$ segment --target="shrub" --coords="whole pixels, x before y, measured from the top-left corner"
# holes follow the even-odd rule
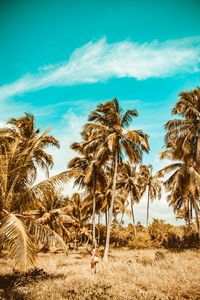
[[[132,238],[128,243],[128,246],[132,249],[147,249],[152,247],[152,242],[148,233],[149,232],[141,232],[137,233],[136,237]]]

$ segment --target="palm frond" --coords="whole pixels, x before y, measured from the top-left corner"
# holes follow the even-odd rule
[[[13,214],[8,214],[3,220],[0,229],[0,244],[6,243],[4,244],[10,245],[10,250],[8,253],[9,257],[15,261],[15,265],[24,271],[27,271],[29,267],[33,266],[35,264],[36,254],[36,250],[35,245],[22,221]]]
[[[172,164],[168,166],[165,167],[156,173],[157,178],[158,177],[162,177],[166,175],[165,174],[169,173],[177,169],[178,167],[179,169],[182,165],[182,163],[176,163]]]
[[[128,127],[131,122],[133,118],[138,116],[138,111],[136,110],[127,110],[123,116],[121,121],[121,125],[124,129],[124,127]]]
[[[67,251],[67,247],[66,244],[62,238],[58,233],[51,229],[47,226],[42,224],[31,221],[30,220],[28,229],[30,234],[36,242],[38,244],[42,243],[40,244],[46,245],[49,247],[55,247],[62,250],[66,252]]]
[[[22,198],[25,206],[33,204],[38,202],[38,201],[42,203],[42,199],[49,198],[50,198],[55,195],[55,190],[59,188],[63,182],[67,182],[70,178],[72,175],[73,171],[65,171],[63,172],[58,174],[40,182],[32,187],[27,189],[22,195]]]

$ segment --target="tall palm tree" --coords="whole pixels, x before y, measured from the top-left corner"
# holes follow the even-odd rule
[[[43,181],[34,186],[33,184],[37,175],[38,166],[44,168],[48,174],[49,169],[53,164],[52,157],[44,149],[50,145],[59,146],[58,141],[53,137],[48,135],[46,131],[39,136],[39,129],[35,129],[33,116],[27,114],[23,117],[19,119],[11,119],[12,128],[5,128],[0,130],[0,138],[1,142],[0,147],[0,209],[2,221],[2,225],[0,229],[0,242],[12,244],[12,250],[10,254],[22,268],[26,269],[29,263],[34,262],[35,253],[33,244],[25,226],[22,222],[23,218],[21,216],[24,210],[29,209],[46,198],[55,195],[55,190],[61,182],[69,179],[68,172],[64,172]]]
[[[1,152],[0,163],[2,172],[1,173],[1,199],[4,204],[4,209],[10,211],[14,210],[19,212],[20,208],[25,205],[23,195],[26,195],[26,201],[30,194],[24,192],[35,182],[37,175],[37,167],[44,169],[48,175],[49,168],[53,166],[53,160],[50,154],[46,153],[45,148],[52,146],[60,147],[58,141],[52,136],[48,136],[48,130],[47,130],[39,136],[40,130],[34,128],[34,117],[27,113],[24,117],[17,119],[12,119],[8,122],[14,126],[14,128],[11,132],[10,129],[4,136],[4,142],[1,148]]]
[[[143,151],[147,152],[149,151],[148,138],[141,130],[130,130],[126,129],[132,120],[132,118],[137,116],[138,114],[136,110],[127,110],[124,114],[117,99],[113,99],[113,100],[97,106],[96,110],[91,112],[88,120],[91,121],[84,126],[84,133],[88,136],[90,136],[87,147],[92,151],[97,151],[97,158],[104,156],[110,161],[112,168],[112,194],[107,231],[107,235],[104,256],[104,261],[108,261],[108,257],[110,238],[110,234],[116,189],[116,184],[118,164],[122,160],[124,152],[132,163],[137,163],[142,160],[142,155]]]
[[[198,88],[189,92],[184,92],[180,93],[179,99],[172,110],[172,114],[182,118],[174,119],[169,121],[165,124],[166,132],[165,140],[166,148],[170,148],[174,143],[175,139],[177,147],[173,149],[174,151],[173,155],[175,155],[177,159],[184,160],[192,159],[193,160],[200,164],[200,88]]]
[[[136,171],[136,166],[131,165],[129,162],[125,162],[120,165],[119,166],[119,173],[118,177],[117,188],[120,189],[126,198],[130,197],[131,213],[134,228],[134,232],[136,236],[136,226],[135,222],[134,209],[133,210],[134,203],[138,203],[140,200],[140,191],[138,181],[138,175]]]
[[[200,200],[200,188],[199,190],[200,182],[200,174],[196,168],[196,164],[191,159],[185,162],[176,162],[164,168],[157,173],[157,176],[162,177],[169,173],[170,174],[169,178],[165,182],[165,187],[169,193],[168,198],[169,205],[174,207],[174,211],[178,216],[181,212],[185,212],[184,216],[188,219],[189,225],[192,219],[193,209],[195,213],[198,235],[200,240],[200,226],[199,222]],[[162,153],[162,157],[165,158],[173,157],[172,153],[169,157],[169,150],[166,154],[166,152]]]
[[[142,197],[144,193],[147,189],[147,212],[146,225],[148,228],[149,220],[149,212],[150,200],[152,201],[157,198],[160,199],[161,197],[161,183],[157,175],[153,175],[152,170],[153,172],[153,168],[152,165],[142,165],[141,164],[139,173],[140,173],[139,179],[140,187],[140,194]]]
[[[85,146],[86,141],[82,143],[75,143],[71,145],[71,149],[75,150],[81,154],[81,156],[73,158],[68,164],[69,169],[74,173],[75,180],[74,184],[79,186],[81,188],[86,188],[89,194],[91,194],[93,198],[92,222],[93,226],[93,243],[96,243],[95,231],[96,225],[95,226],[96,203],[96,191],[102,189],[103,191],[106,185],[106,180],[105,173],[102,167],[102,161],[96,160],[95,154],[88,152]]]
[[[161,172],[161,174],[169,171],[176,170],[172,176],[178,185],[179,187],[176,193],[172,193],[173,202],[177,203],[174,208],[181,209],[182,205],[184,206],[185,216],[188,216],[189,224],[192,214],[192,210],[194,209],[196,217],[197,228],[199,233],[199,204],[198,185],[198,178],[200,175],[200,88],[198,88],[189,92],[185,92],[181,93],[178,101],[173,108],[172,113],[174,115],[180,116],[181,118],[170,120],[165,125],[167,132],[165,138],[165,143],[166,149],[161,156],[166,157],[174,161],[178,161],[176,166],[176,162]],[[180,195],[180,186],[183,190],[183,196]],[[187,190],[185,185],[189,185]]]

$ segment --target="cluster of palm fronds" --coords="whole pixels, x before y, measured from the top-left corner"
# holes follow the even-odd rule
[[[52,136],[48,135],[48,129],[40,135],[40,130],[34,128],[34,119],[32,115],[27,114],[19,119],[12,119],[8,122],[9,126],[0,130],[0,217],[2,223],[0,229],[0,243],[4,246],[8,244],[11,250],[8,252],[11,257],[15,259],[16,263],[20,265],[26,269],[30,263],[33,263],[36,256],[36,249],[34,241],[30,236],[23,221],[26,219],[22,212],[40,207],[44,203],[44,199],[52,202],[60,184],[68,179],[68,173],[64,172],[34,185],[37,175],[38,167],[44,169],[48,177],[49,170],[53,165],[53,160],[51,155],[47,154],[45,150],[49,145],[59,147],[58,141]],[[55,232],[53,236],[51,231],[52,238],[58,238]]]
[[[166,158],[175,162],[174,163],[162,169],[158,174],[161,177],[169,173],[168,179],[165,182],[165,187],[169,193],[168,198],[169,204],[173,207],[177,217],[185,219],[189,226],[193,217],[193,213],[195,213],[196,222],[198,230],[199,240],[200,238],[200,226],[199,222],[200,202],[200,87],[195,90],[181,93],[178,101],[172,110],[172,114],[180,118],[172,119],[165,124],[166,131],[165,140],[165,151],[161,153],[161,158]]]
[[[27,269],[29,265],[34,263],[37,251],[45,247],[66,249],[66,243],[73,241],[76,247],[76,243],[93,241],[94,245],[99,238],[100,227],[95,225],[97,217],[99,226],[101,217],[105,216],[106,234],[104,260],[108,261],[111,227],[115,228],[115,233],[118,238],[125,214],[131,216],[135,237],[137,228],[135,224],[134,205],[139,202],[142,196],[147,192],[147,227],[149,220],[149,208],[150,200],[161,197],[161,183],[160,178],[169,172],[176,171],[164,182],[169,194],[168,199],[178,216],[186,219],[189,225],[192,219],[193,209],[196,215],[196,221],[200,237],[199,215],[200,195],[199,185],[200,181],[200,140],[199,136],[200,124],[200,88],[191,92],[181,94],[179,99],[172,112],[182,117],[169,121],[166,125],[167,133],[165,137],[166,150],[161,154],[161,158],[168,158],[176,162],[160,171],[154,176],[152,172],[152,166],[142,164],[143,152],[149,153],[148,136],[140,130],[127,129],[133,120],[139,113],[135,110],[123,111],[117,99],[98,105],[96,109],[90,113],[88,120],[81,133],[82,141],[71,145],[72,149],[79,154],[68,163],[68,170],[49,178],[49,170],[53,165],[53,158],[45,151],[48,146],[60,147],[58,141],[46,131],[42,133],[35,128],[34,117],[27,113],[23,118],[9,120],[7,127],[0,130],[0,242],[2,246],[7,248],[10,255],[20,265]],[[83,196],[77,193],[71,197],[60,196],[59,187],[69,179],[73,179],[75,184],[83,190]],[[34,185],[39,167],[46,171],[47,179]]]
[[[139,202],[146,189],[148,189],[148,210],[149,212],[149,200],[160,196],[160,183],[157,177],[152,175],[152,166],[141,165],[143,152],[149,152],[148,136],[140,130],[132,130],[128,129],[132,119],[138,116],[137,110],[127,110],[125,113],[120,107],[117,99],[112,100],[97,106],[96,110],[92,111],[89,116],[88,121],[81,133],[82,139],[81,143],[74,143],[71,148],[80,154],[71,160],[68,165],[69,169],[73,172],[73,176],[75,179],[75,185],[86,189],[88,196],[87,201],[91,201],[89,207],[91,208],[93,228],[93,244],[96,240],[95,233],[95,214],[105,214],[105,219],[107,231],[104,255],[104,260],[107,261],[110,241],[110,232],[112,223],[116,220],[117,213],[121,213],[121,218],[120,223],[122,224],[124,214],[128,212],[128,207],[131,207],[131,213],[135,230],[134,208],[133,210],[134,203]],[[148,213],[147,211],[147,223],[148,221]]]

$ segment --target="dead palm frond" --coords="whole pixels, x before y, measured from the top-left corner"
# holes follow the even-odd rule
[[[64,251],[65,253],[67,250],[67,248],[66,244],[63,239],[57,232],[53,230],[49,227],[45,225],[40,224],[38,221],[37,223],[30,220],[28,228],[29,232],[33,239],[37,244],[41,244],[44,246],[48,246],[48,248],[53,247]]]
[[[36,257],[36,248],[35,244],[29,234],[28,231],[22,221],[13,214],[8,214],[2,221],[0,229],[0,244],[9,246],[8,256],[15,261],[16,266],[22,270],[27,271],[29,267],[34,266]]]

